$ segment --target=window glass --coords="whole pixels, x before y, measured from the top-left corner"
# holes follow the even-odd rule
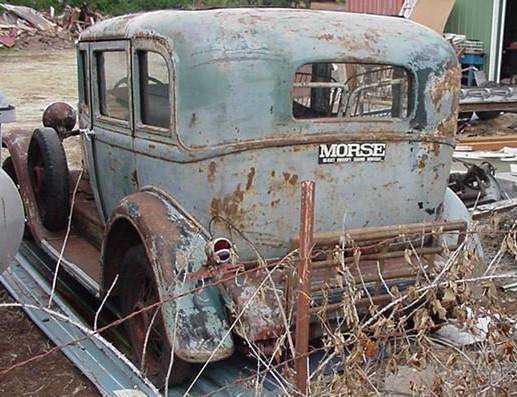
[[[80,50],[80,68],[79,79],[80,89],[81,101],[89,107],[90,103],[90,94],[88,89],[87,72],[88,65],[87,60],[87,52],[84,50]]]
[[[127,55],[124,50],[110,50],[96,53],[99,90],[100,112],[102,115],[122,120],[129,121],[129,95],[128,78]]]
[[[169,70],[166,62],[162,55],[154,52],[146,51],[138,51],[139,72],[140,80],[140,105],[141,119],[142,123],[147,125],[164,128],[169,128],[172,110],[171,105],[169,85]]]
[[[410,114],[410,78],[408,73],[404,68],[390,65],[347,63],[314,63],[305,65],[299,68],[295,76],[293,92],[293,114],[296,119],[342,118],[404,118]]]

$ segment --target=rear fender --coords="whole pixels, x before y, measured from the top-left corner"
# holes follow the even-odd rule
[[[234,346],[225,311],[217,287],[203,288],[175,299],[173,298],[203,285],[203,280],[187,280],[189,274],[195,272],[206,264],[205,244],[209,240],[202,228],[187,218],[167,195],[155,190],[138,192],[125,197],[114,210],[107,225],[107,233],[103,243],[102,256],[104,267],[104,277],[103,284],[105,289],[110,286],[121,259],[113,260],[113,242],[123,242],[127,237],[123,235],[116,235],[121,228],[115,226],[121,222],[129,222],[138,235],[138,239],[143,243],[157,283],[160,300],[164,302],[161,312],[169,341],[173,341],[175,355],[188,362],[205,362],[210,358],[215,361],[226,358],[233,353]]]
[[[12,160],[19,188],[20,195],[22,200],[25,212],[27,228],[38,241],[45,231],[40,219],[35,196],[30,184],[30,178],[27,164],[28,150],[32,135],[32,131],[15,129],[4,133],[2,137],[2,147],[6,147]]]

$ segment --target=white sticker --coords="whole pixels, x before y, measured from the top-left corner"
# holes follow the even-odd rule
[[[349,162],[381,162],[385,160],[386,144],[384,143],[333,143],[329,144],[319,144],[318,164],[327,164]]]

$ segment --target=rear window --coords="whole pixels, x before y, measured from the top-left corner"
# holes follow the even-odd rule
[[[125,50],[110,50],[108,51],[96,52],[96,57],[100,111],[102,115],[125,121],[129,121],[129,97],[128,74],[128,65],[127,54]]]
[[[411,87],[411,78],[407,70],[399,66],[376,64],[342,63],[314,63],[301,66],[296,73],[293,88],[293,115],[295,119],[345,119],[356,118],[395,119],[408,117],[412,109],[410,101]]]

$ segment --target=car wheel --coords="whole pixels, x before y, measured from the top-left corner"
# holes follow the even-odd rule
[[[28,167],[32,188],[36,197],[38,208],[43,225],[48,229],[52,231],[57,231],[63,229],[67,223],[70,209],[69,196],[69,171],[63,146],[55,130],[48,128],[38,128],[34,130],[30,143],[28,154]]]
[[[151,381],[157,388],[164,389],[172,350],[165,332],[165,327],[162,319],[161,312],[155,313],[160,307],[144,311],[128,319],[124,323],[133,351],[133,361]],[[159,296],[154,276],[143,245],[138,245],[128,250],[122,262],[121,281],[121,304],[122,314],[126,316],[149,306],[159,301]],[[183,383],[192,375],[192,365],[175,356],[169,378],[169,386]],[[148,334],[145,355],[143,351],[147,334]]]

